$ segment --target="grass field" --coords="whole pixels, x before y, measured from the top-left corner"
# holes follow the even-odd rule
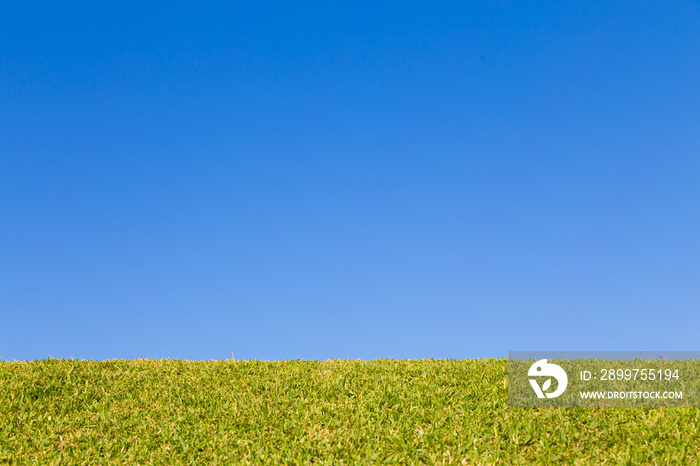
[[[567,409],[508,409],[507,404],[507,359],[456,360],[294,361],[287,362],[146,360],[83,361],[51,359],[31,362],[0,362],[0,463],[19,464],[149,464],[214,464],[218,463],[269,464],[354,464],[358,463],[467,464],[515,463],[698,464],[700,452],[700,410],[694,409]]]

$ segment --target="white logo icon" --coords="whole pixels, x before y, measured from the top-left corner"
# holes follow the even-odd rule
[[[550,393],[544,393],[550,388],[552,381],[551,377],[546,380],[541,388],[536,380],[530,378],[529,380],[538,398],[554,398],[560,396],[566,389],[568,382],[568,378],[566,373],[560,366],[551,363],[547,363],[547,359],[542,359],[535,362],[529,369],[528,376],[540,376],[553,377],[557,380],[558,386],[554,392]]]

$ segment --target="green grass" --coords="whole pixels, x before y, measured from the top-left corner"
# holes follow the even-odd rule
[[[296,361],[292,362],[144,360],[83,361],[52,359],[32,362],[0,362],[0,463],[21,464],[123,464],[318,463],[322,464],[391,463],[435,464],[514,463],[697,464],[700,453],[700,409],[508,409],[507,404],[507,359],[456,360]]]

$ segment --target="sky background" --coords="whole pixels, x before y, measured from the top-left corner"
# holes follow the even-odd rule
[[[329,2],[3,2],[0,11],[0,356],[6,360],[55,358],[312,359],[345,358],[459,358],[506,357],[510,350],[699,350],[700,305],[700,1],[565,1]]]

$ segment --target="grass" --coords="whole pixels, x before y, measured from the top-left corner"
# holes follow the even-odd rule
[[[404,463],[417,464],[565,463],[624,464],[698,464],[700,453],[700,409],[508,409],[507,404],[507,359],[458,360],[294,361],[285,362],[146,360],[79,361],[51,359],[31,362],[0,362],[0,463],[17,464],[309,464]]]

